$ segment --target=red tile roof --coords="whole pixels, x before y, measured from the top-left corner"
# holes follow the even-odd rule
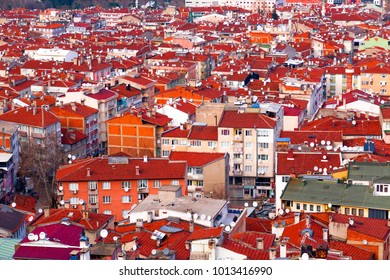
[[[276,174],[280,175],[284,175],[294,173],[297,175],[308,174],[308,172],[314,173],[318,173],[322,174],[325,167],[327,169],[326,173],[331,173],[334,167],[338,168],[342,165],[342,161],[341,154],[336,152],[331,153],[311,152],[293,152],[277,152],[277,169]]]
[[[181,127],[175,127],[177,128],[170,129],[162,133],[162,137],[177,138],[187,138],[190,132],[190,130],[182,129],[179,128]]]
[[[95,98],[93,99],[100,100],[106,100],[116,96],[116,93],[114,91],[106,89],[102,89],[97,93],[91,94],[93,93],[89,94],[88,93],[88,97]]]
[[[128,164],[109,164],[107,156],[103,158],[95,158],[72,164],[61,167],[57,172],[56,177],[58,181],[82,181],[97,180],[95,181],[109,180],[148,179],[180,179],[185,178],[187,170],[187,164],[184,162],[175,162],[159,158],[149,158],[147,162],[144,162],[143,159],[135,158],[129,158]],[[140,167],[139,168],[140,175],[136,175],[136,166]],[[90,168],[90,176],[87,176],[87,168]]]
[[[191,152],[187,152],[171,151],[170,156],[169,155],[170,160],[183,160],[188,162],[188,166],[195,167],[200,167],[221,159],[227,156],[223,153],[205,153]]]
[[[197,230],[191,233],[189,237],[186,239],[191,241],[194,240],[208,239],[215,238],[220,238],[222,234],[223,230],[223,227],[216,227],[212,228],[206,228]]]
[[[311,218],[309,227],[306,226],[306,219],[302,219],[301,221],[296,224],[289,225],[285,227],[283,232],[282,237],[289,237],[289,243],[300,247],[302,243],[307,245],[311,245],[315,248],[320,243],[324,243],[323,236],[323,230],[324,226],[323,226],[315,220]],[[308,238],[304,239],[304,229],[309,229],[314,233]]]
[[[252,260],[269,260],[269,253],[264,250],[257,249],[253,248],[250,246],[246,245],[234,240],[227,238],[226,237],[223,241],[222,246],[224,248],[233,251],[233,252],[247,256],[247,259]]]
[[[45,128],[58,122],[59,123],[60,121],[54,114],[44,109],[40,108],[36,108],[36,112],[34,115],[34,109],[27,107],[24,108],[16,109],[8,112],[0,116],[0,120],[17,123],[20,124],[30,126]]]
[[[89,107],[90,106],[83,105],[79,103],[75,103],[75,111],[70,103],[66,104],[65,103],[62,107],[60,106],[53,107],[50,111],[52,112],[59,117],[64,116],[75,117],[79,117],[86,118],[91,116],[97,113],[98,111],[97,109]]]
[[[334,240],[330,240],[329,245],[329,249],[332,250],[342,251],[343,252],[343,256],[349,256],[354,260],[370,260],[374,259],[374,253],[370,251],[360,248],[356,246],[345,243],[340,241]],[[332,251],[328,252],[328,259],[340,259],[336,256],[332,256],[331,252]]]
[[[87,135],[76,129],[70,129],[62,128],[61,131],[62,136],[61,137],[61,143],[67,145],[72,145],[85,139],[88,137]]]
[[[267,233],[265,232],[269,233],[272,232],[272,226],[273,220],[255,218],[247,217],[246,220],[246,231],[253,231]]]
[[[240,128],[259,128],[272,129],[276,126],[276,121],[264,115],[256,113],[238,113],[238,111],[224,111],[224,112],[220,121],[219,127]]]
[[[195,125],[191,127],[191,130],[188,136],[188,139],[203,140],[207,140],[218,141],[218,127],[216,126],[195,126]]]
[[[262,239],[263,237],[263,246],[264,250],[267,250],[272,246],[276,236],[275,234],[255,232],[246,231],[246,232],[237,233],[229,236],[229,238],[233,240],[242,242],[249,246],[253,248],[256,248],[257,244],[256,239],[261,237]]]
[[[19,259],[23,260],[27,259],[34,260],[70,260],[70,253],[75,250],[80,251],[80,249],[72,248],[60,248],[52,247],[32,246],[20,246],[16,251],[13,257],[15,259]]]
[[[343,142],[342,136],[342,132],[340,131],[321,131],[315,130],[317,131],[281,131],[280,138],[290,138],[290,143],[294,145],[304,144],[305,141],[309,142],[308,143],[317,141],[321,142],[322,140],[327,141],[325,142],[330,141],[331,143],[336,142]]]

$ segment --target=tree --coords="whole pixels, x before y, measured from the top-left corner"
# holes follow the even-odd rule
[[[20,164],[19,175],[21,178],[30,177],[34,184],[35,189],[40,195],[39,201],[46,206],[56,207],[55,176],[56,172],[60,165],[65,162],[65,152],[59,143],[54,139],[50,138],[46,140],[45,146],[31,141],[20,144]]]

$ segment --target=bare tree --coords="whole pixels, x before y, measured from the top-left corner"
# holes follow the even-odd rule
[[[47,206],[56,207],[55,176],[56,172],[60,165],[64,163],[65,159],[65,153],[60,144],[53,139],[50,138],[46,140],[44,146],[31,141],[20,144],[20,163],[19,176],[23,178],[30,177],[34,184],[34,188],[40,195],[39,200],[40,204]]]

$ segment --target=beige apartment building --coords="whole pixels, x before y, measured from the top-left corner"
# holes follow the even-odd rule
[[[374,93],[382,95],[390,95],[390,67],[383,64],[376,65],[378,66],[367,69],[361,71],[361,90],[368,93]]]

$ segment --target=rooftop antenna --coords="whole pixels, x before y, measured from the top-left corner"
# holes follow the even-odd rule
[[[164,248],[163,252],[164,254],[164,255],[168,256],[170,251],[168,248]]]

